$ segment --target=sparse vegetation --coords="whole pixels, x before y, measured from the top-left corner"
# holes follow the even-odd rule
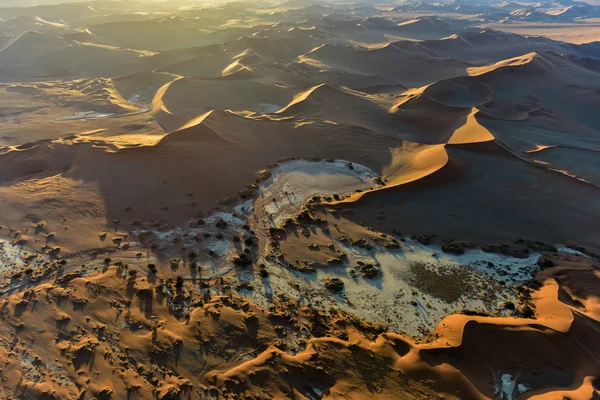
[[[409,265],[409,272],[407,279],[412,285],[433,296],[450,303],[459,299],[465,291],[467,287],[467,283],[468,271],[460,266],[446,265],[436,265],[419,262],[411,262]]]
[[[254,290],[254,286],[249,282],[244,281],[242,282],[238,282],[235,287],[236,291],[246,290],[248,291],[252,291]]]
[[[247,267],[251,265],[252,265],[252,260],[248,257],[246,253],[242,253],[234,257],[232,261],[235,266],[242,267]]]
[[[521,308],[520,313],[524,318],[533,318],[535,317],[535,313],[533,309],[529,305],[525,305]]]
[[[465,245],[463,244],[452,241],[443,245],[442,244],[441,250],[445,253],[457,255],[461,255],[465,253]]]
[[[540,257],[538,260],[537,264],[542,270],[547,268],[551,268],[554,267],[554,262],[550,259],[546,257]]]
[[[344,290],[344,284],[342,280],[334,277],[335,278],[330,278],[326,279],[324,284],[326,288],[330,291],[334,293],[338,293]]]
[[[490,314],[484,311],[472,310],[465,309],[467,310],[462,310],[461,313],[462,314],[469,316],[473,316],[488,317],[489,315]]]
[[[259,274],[261,277],[262,278],[266,278],[270,275],[269,274],[267,270],[265,265],[263,263],[259,268]]]
[[[170,261],[170,268],[172,269],[174,269],[178,268],[181,262],[181,259],[179,258],[171,258]]]
[[[377,277],[379,273],[379,270],[374,264],[370,263],[366,263],[362,261],[358,261],[357,264],[357,269],[359,270],[362,277],[365,278],[371,279]]]

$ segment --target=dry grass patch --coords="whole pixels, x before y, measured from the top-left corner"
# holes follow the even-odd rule
[[[449,303],[453,302],[459,299],[467,289],[470,272],[467,268],[460,266],[440,264],[430,264],[422,262],[411,262],[409,265],[407,278],[411,285],[423,292]]]

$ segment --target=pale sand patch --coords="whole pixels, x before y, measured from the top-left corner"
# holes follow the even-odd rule
[[[433,250],[437,250],[406,239],[399,250],[389,250],[379,246],[371,252],[333,241],[336,248],[340,249],[349,257],[344,266],[321,268],[313,274],[305,274],[293,271],[274,263],[266,262],[271,273],[267,284],[263,280],[262,289],[248,295],[251,300],[263,304],[268,304],[268,299],[275,293],[279,292],[315,305],[321,305],[326,309],[333,307],[350,312],[368,321],[388,325],[395,331],[417,336],[431,332],[446,315],[466,310],[488,313],[508,314],[503,308],[504,303],[509,301],[518,303],[513,286],[501,284],[500,279],[516,285],[531,278],[530,271],[536,270],[537,254],[525,259],[520,259],[485,253],[479,250],[470,251],[461,256],[450,256]],[[411,277],[411,265],[422,264],[438,270],[443,283],[446,273],[454,272],[448,279],[453,280],[460,275],[465,279],[457,283],[456,300],[446,301],[443,286],[438,294],[435,287],[427,289],[420,283],[415,283]],[[361,278],[356,267],[358,261],[374,264],[380,271],[377,277],[372,279]],[[337,277],[344,282],[344,294],[333,295],[324,288],[323,281],[330,277]],[[358,273],[353,277],[349,272],[352,268]],[[494,267],[487,267],[490,262],[494,263]]]
[[[256,209],[263,208],[275,225],[281,223],[284,219],[298,211],[308,198],[317,195],[323,196],[346,193],[370,188],[378,185],[373,181],[377,174],[368,168],[362,165],[341,160],[325,161],[316,162],[303,160],[295,160],[283,164],[274,169],[271,177],[260,187],[259,196],[255,204]]]

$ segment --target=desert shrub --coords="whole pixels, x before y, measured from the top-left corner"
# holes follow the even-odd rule
[[[540,269],[544,269],[553,267],[554,266],[554,262],[547,258],[543,257],[539,259],[537,263],[540,268]]]
[[[379,274],[379,270],[371,263],[365,263],[361,261],[357,261],[357,268],[360,272],[361,276],[364,278],[374,278]]]
[[[504,244],[496,245],[491,244],[488,244],[481,246],[481,250],[486,253],[493,253],[505,255],[509,255],[511,250],[510,246]]]
[[[242,267],[246,267],[251,265],[252,264],[252,260],[248,257],[246,253],[242,253],[234,257],[232,261],[235,266]]]
[[[525,305],[521,310],[521,315],[525,318],[532,318],[535,316],[535,312],[534,311],[529,305]]]
[[[480,316],[485,317],[489,316],[489,313],[481,311],[474,310],[470,310],[466,309],[468,310],[463,310],[462,309],[461,314],[469,316]]]
[[[441,250],[445,253],[457,255],[461,255],[465,253],[465,247],[463,244],[455,242],[451,242],[444,244],[441,248]]]
[[[412,239],[415,240],[424,245],[428,245],[432,243],[432,239],[436,237],[436,235],[426,235],[417,237],[416,235],[413,235]]]
[[[342,280],[338,278],[328,278],[325,282],[325,287],[330,291],[336,293],[342,292],[344,288],[344,284]]]
[[[520,244],[525,244],[525,246],[534,251],[539,252],[550,252],[554,253],[558,251],[558,250],[555,246],[547,244],[541,241],[532,241],[528,240],[526,241],[521,241]]]
[[[254,286],[249,282],[243,281],[245,282],[238,282],[236,285],[236,291],[245,290],[249,291],[253,291],[254,290]]]

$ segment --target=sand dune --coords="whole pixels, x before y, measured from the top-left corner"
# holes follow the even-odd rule
[[[580,210],[590,210],[594,207],[581,193],[593,196],[597,189],[581,182],[538,167],[528,165],[495,148],[490,151],[485,148],[475,151],[468,148],[447,148],[452,165],[463,165],[454,170],[442,168],[440,172],[412,185],[404,185],[401,190],[392,190],[386,196],[380,191],[364,196],[351,208],[355,215],[352,219],[390,231],[394,226],[404,226],[403,230],[423,235],[435,230],[445,235],[459,236],[471,241],[499,242],[514,241],[516,237],[536,237],[542,240],[568,241],[573,240],[593,247],[596,239],[589,223],[587,212],[582,214]],[[481,231],[492,222],[490,215],[492,209],[502,213],[502,223],[493,222],[497,229],[482,236]],[[386,220],[375,219],[374,211],[380,203],[389,208]],[[428,216],[415,218],[415,212],[425,204],[436,205]],[[520,202],[507,195],[512,190],[518,191],[520,198],[534,199],[535,206]],[[561,207],[561,214],[552,214],[552,218],[543,219],[541,216],[557,208]],[[542,191],[530,186],[531,179],[538,180]],[[576,224],[580,229],[565,228],[565,224]],[[466,190],[473,194],[467,198],[460,194]],[[491,172],[490,168],[501,168],[503,173]],[[512,210],[511,214],[501,212],[506,206]],[[486,182],[495,182],[491,187],[487,187]],[[474,219],[474,209],[479,210]],[[488,171],[483,175],[477,171]],[[450,224],[453,228],[445,228]]]
[[[433,39],[440,39],[463,28],[461,27],[457,20],[455,23],[436,17],[422,17],[416,19],[399,23],[393,31],[400,36],[422,40]]]
[[[565,0],[537,5],[491,2],[313,4],[307,0],[197,4],[187,1],[151,2],[94,0],[74,3],[0,7],[0,358],[3,362],[0,398],[63,399],[273,399],[442,399],[590,399],[598,396],[600,297],[598,286],[600,153],[600,43],[575,44],[500,31],[544,22],[587,35],[596,22],[581,18],[597,8]]]
[[[478,110],[474,109],[468,116],[464,125],[459,128],[453,133],[448,142],[449,145],[458,144],[468,144],[485,142],[495,140],[495,137],[483,126],[477,122],[476,116],[479,112]]]
[[[449,158],[447,153],[444,148],[444,145],[436,145],[426,146],[407,143],[402,148],[394,149],[392,163],[384,168],[383,172],[388,181],[388,186],[392,186],[401,185],[419,180],[434,173],[447,165]]]
[[[359,92],[354,92],[344,88],[322,84],[313,87],[306,91],[297,94],[289,104],[276,112],[279,114],[300,119],[309,119],[328,120],[344,124],[362,127],[378,133],[383,133],[393,136],[398,136],[392,122],[389,117],[386,109],[389,105],[385,99],[378,98],[373,95],[366,95]]]
[[[275,86],[256,80],[220,79],[193,79],[183,78],[172,83],[162,97],[162,101],[168,109],[175,110],[179,113],[192,115],[203,109],[210,110],[214,109],[249,110],[259,112],[272,112],[288,102],[292,95],[289,89]],[[235,93],[248,93],[248,96],[236,98]],[[232,101],[232,97],[237,99]]]
[[[427,65],[428,56],[417,54],[406,54],[389,45],[378,49],[364,50],[347,46],[329,45],[322,45],[303,55],[300,59],[303,62],[327,68],[333,68],[344,71],[369,75],[376,75],[392,79],[405,86],[413,87],[450,77],[463,75],[469,64],[451,59],[439,60],[434,69],[432,65]]]
[[[447,106],[464,108],[481,106],[491,101],[493,97],[493,92],[484,84],[479,81],[473,80],[466,78],[456,78],[438,82],[425,88],[423,94],[432,100]]]
[[[598,57],[598,49],[596,44],[584,45],[573,45],[555,41],[540,37],[523,37],[519,35],[486,29],[478,31],[464,32],[448,36],[443,40],[433,40],[425,41],[419,44],[441,56],[449,56],[469,62],[475,62],[479,63],[506,59],[532,52],[554,52],[561,53],[565,51],[583,57]]]
[[[107,47],[89,46],[47,35],[34,32],[25,34],[0,53],[0,61],[3,65],[3,75],[7,81],[19,81],[26,80],[30,81],[54,79],[61,77],[75,78],[89,76],[115,75],[118,67],[121,72],[133,71],[135,65],[140,63],[140,54],[134,51]],[[77,62],[77,68],[73,72],[73,66],[64,64],[64,60],[73,60]]]

